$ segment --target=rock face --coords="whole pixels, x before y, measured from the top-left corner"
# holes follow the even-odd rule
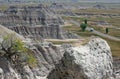
[[[33,67],[28,66],[30,65],[25,65],[23,66],[18,64],[14,66],[14,63],[11,63],[10,61],[3,57],[0,57],[0,79],[46,79],[46,77],[49,73],[54,67],[54,65],[58,63],[58,61],[62,58],[64,51],[62,47],[53,46],[53,45],[48,43],[47,45],[47,43],[45,44],[39,45],[41,44],[32,45],[31,49],[34,53],[34,55],[36,58],[38,62],[36,63],[38,63],[37,66]]]
[[[38,40],[43,40],[44,38],[46,39],[50,38],[51,39],[56,39],[73,38],[78,38],[78,36],[74,34],[66,33],[64,32],[60,26],[60,25],[64,24],[64,21],[60,16],[56,15],[56,13],[47,6],[45,6],[41,4],[42,5],[33,6],[29,7],[31,6],[20,7],[12,6],[8,8],[9,9],[4,12],[0,12],[1,15],[0,16],[1,20],[0,18],[0,24],[1,24],[10,29],[25,37],[27,37]]]
[[[4,36],[8,34],[15,34],[17,38],[25,40],[24,39],[24,37],[9,29],[1,25],[0,26],[0,39],[3,35]]]
[[[61,39],[65,37],[61,35],[64,35],[62,34],[62,30],[59,25],[57,25],[45,26],[47,25],[43,26],[39,25],[39,26],[30,27],[24,26],[17,26],[9,28],[11,29],[22,35],[26,37],[32,36],[38,38],[50,38]]]
[[[60,26],[58,25],[52,24],[54,25],[48,25],[50,26],[44,25],[45,26],[41,25],[35,26],[34,27],[22,26],[13,26],[8,28],[12,30],[13,30],[21,35],[23,35],[25,37],[29,37],[39,39],[43,38],[46,39],[59,39],[72,38],[70,39],[75,38],[79,38],[79,36],[75,34],[71,33],[64,32]]]
[[[51,25],[48,25],[50,26],[44,25],[45,26],[41,25],[43,26],[39,25],[37,27],[37,25],[33,27],[25,26],[17,26],[7,27],[10,29],[16,32],[21,35],[23,35],[23,36],[28,38],[40,40],[47,39],[74,39],[81,38],[76,34],[67,32],[63,32],[65,31],[58,25],[53,25],[55,24]]]
[[[60,63],[56,65],[55,69],[51,71],[52,72],[48,75],[48,79],[112,79],[113,71],[112,58],[110,50],[110,48],[106,42],[106,41],[103,40],[99,38],[98,38],[91,40],[89,43],[84,46],[78,47],[74,47],[70,48],[67,50],[66,51],[63,58],[61,59]]]
[[[55,46],[50,43],[31,44],[30,47],[30,49],[34,52],[34,56],[35,56],[38,62],[37,66],[36,67],[32,67],[26,64],[27,65],[21,66],[13,66],[13,63],[10,63],[10,61],[3,57],[0,57],[0,79],[119,79],[119,74],[115,74],[117,75],[116,78],[113,78],[113,73],[114,75],[113,69],[111,51],[110,53],[110,48],[107,43],[102,39],[98,38],[94,38],[96,39],[93,39],[87,44],[83,46],[79,47],[72,47],[68,45],[66,46]],[[28,44],[30,44],[29,42]]]
[[[1,17],[0,22],[1,24],[7,26],[16,26],[17,24],[24,25],[30,25],[28,26],[34,25],[49,24],[53,24],[51,23],[56,24],[63,24],[64,22],[60,17],[56,15],[54,11],[49,8],[48,6],[45,6],[41,4],[36,6],[31,6],[27,7],[29,6],[20,7],[14,6],[10,6],[6,11],[2,12],[0,12],[0,19]]]

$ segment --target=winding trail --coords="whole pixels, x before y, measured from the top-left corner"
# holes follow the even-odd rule
[[[106,38],[116,41],[120,41],[120,39],[116,37],[105,34],[95,30],[91,31],[93,33]],[[80,23],[73,20],[71,20],[67,21],[76,25],[76,26],[80,26]],[[86,30],[90,31],[91,30],[90,26],[89,28],[88,26]]]

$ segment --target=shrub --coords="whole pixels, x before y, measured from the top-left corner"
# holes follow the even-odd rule
[[[36,59],[30,51],[27,51],[30,49],[25,47],[28,47],[26,46],[25,45],[22,41],[23,40],[21,40],[17,38],[16,38],[15,34],[10,34],[3,36],[3,40],[1,41],[0,46],[1,50],[5,52],[5,53],[1,55],[5,57],[8,59],[9,59],[13,61],[14,59],[14,62],[17,60],[28,63],[30,65],[35,64],[36,63]]]
[[[80,26],[83,32],[84,32],[87,27],[87,24],[82,23]]]
[[[87,19],[86,20],[85,18],[84,23],[87,24]]]
[[[29,54],[28,57],[27,63],[30,65],[28,66],[35,67],[37,63],[37,61],[33,55],[31,54]]]

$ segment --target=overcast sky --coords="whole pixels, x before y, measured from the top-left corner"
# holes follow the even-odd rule
[[[86,2],[84,1],[91,2],[110,2],[108,3],[114,2],[118,3],[119,2],[120,4],[120,0],[78,0],[81,1]]]
[[[120,0],[8,0],[11,1],[74,1],[87,2],[101,2],[114,3],[120,3]],[[7,0],[0,0],[1,1],[9,1]]]

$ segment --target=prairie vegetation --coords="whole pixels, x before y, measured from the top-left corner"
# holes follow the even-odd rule
[[[13,62],[14,63],[19,63],[20,64],[27,63],[31,66],[33,66],[31,67],[35,66],[36,62],[37,63],[36,59],[33,54],[31,50],[30,51],[28,47],[27,49],[27,45],[26,47],[25,43],[21,42],[23,41],[15,37],[15,34],[8,34],[6,35],[5,35],[1,38],[0,39],[1,40],[0,43],[0,56],[4,57]]]

